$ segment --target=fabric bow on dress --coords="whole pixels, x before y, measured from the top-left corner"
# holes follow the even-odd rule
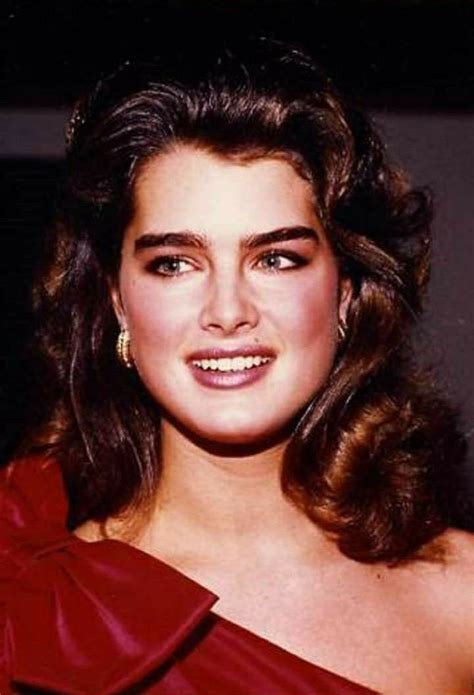
[[[14,462],[0,473],[0,694],[49,691],[66,695],[108,695],[114,693],[155,693],[159,695],[337,695],[366,695],[372,691],[307,662],[243,628],[212,613],[217,596],[167,564],[122,542],[109,540],[88,543],[71,534],[65,527],[67,505],[60,470],[54,462],[37,457]]]

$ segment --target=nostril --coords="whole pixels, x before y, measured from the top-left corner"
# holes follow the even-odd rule
[[[230,304],[224,305],[211,304],[203,309],[200,319],[200,323],[203,328],[209,330],[220,331],[226,334],[247,330],[254,327],[258,324],[259,316],[257,309],[251,304],[241,305]]]

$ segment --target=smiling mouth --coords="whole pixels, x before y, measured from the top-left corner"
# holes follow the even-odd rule
[[[237,389],[250,386],[264,378],[271,368],[276,357],[265,355],[239,355],[232,357],[213,357],[191,360],[189,364],[192,373],[196,381],[201,385],[210,389]]]
[[[193,360],[192,364],[201,370],[206,371],[225,373],[230,373],[241,372],[259,367],[271,361],[272,357],[257,355],[255,356],[238,356],[230,358],[214,358],[198,360]]]

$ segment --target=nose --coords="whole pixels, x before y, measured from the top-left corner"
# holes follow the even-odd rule
[[[222,270],[219,274],[210,279],[205,301],[200,316],[200,324],[202,328],[213,333],[224,335],[231,335],[235,333],[246,332],[257,325],[260,316],[250,288],[239,272],[235,272]]]

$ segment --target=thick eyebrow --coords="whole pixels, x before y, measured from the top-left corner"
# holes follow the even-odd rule
[[[210,247],[209,241],[205,235],[198,233],[187,231],[180,232],[154,232],[144,234],[137,238],[134,245],[135,252],[148,248],[168,246],[183,247],[193,247],[199,249],[205,249]],[[320,235],[314,228],[303,226],[292,226],[279,228],[268,232],[252,234],[244,238],[241,243],[242,247],[248,249],[254,249],[265,245],[300,239],[304,239],[311,240],[318,244],[320,243]]]
[[[135,252],[149,248],[167,246],[175,246],[180,247],[189,246],[201,249],[207,248],[208,244],[205,236],[187,231],[181,232],[161,232],[145,233],[136,239],[134,245]]]
[[[310,227],[302,226],[294,226],[290,227],[285,227],[267,232],[257,234],[253,234],[245,238],[241,244],[248,249],[254,249],[269,244],[301,239],[306,239],[311,240],[318,244],[320,243],[320,237],[316,230]]]

